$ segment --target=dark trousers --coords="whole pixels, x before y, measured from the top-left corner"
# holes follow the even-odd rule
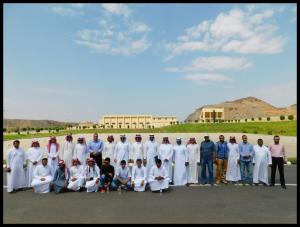
[[[275,180],[276,170],[277,166],[278,166],[280,177],[280,179],[281,185],[285,185],[284,172],[284,159],[281,157],[272,157],[272,161],[271,174],[271,184],[275,184]]]
[[[102,153],[98,153],[95,155],[94,156],[91,152],[90,157],[93,158],[94,158],[96,163],[99,168],[100,169],[101,169],[102,163]]]

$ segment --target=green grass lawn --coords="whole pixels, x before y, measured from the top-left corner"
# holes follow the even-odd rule
[[[285,121],[283,122],[258,122],[236,123],[195,124],[186,124],[172,125],[160,128],[150,129],[96,129],[74,130],[69,130],[52,133],[23,134],[9,135],[3,135],[4,141],[11,140],[19,139],[48,137],[52,135],[59,136],[65,135],[70,132],[73,134],[85,134],[97,132],[100,133],[193,133],[197,132],[218,133],[228,133],[230,132],[243,133],[260,134],[271,135],[296,136],[296,129],[297,121]]]

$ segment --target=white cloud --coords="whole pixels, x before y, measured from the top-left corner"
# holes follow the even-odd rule
[[[229,11],[220,13],[214,20],[206,20],[192,27],[185,29],[185,33],[177,37],[177,41],[172,43],[167,43],[165,46],[169,54],[165,60],[169,60],[176,56],[186,52],[201,51],[213,51],[232,52],[246,54],[255,53],[272,54],[281,52],[286,41],[286,38],[275,34],[278,28],[270,19],[274,16],[276,12],[281,12],[281,8],[273,8],[259,7],[255,5],[247,5],[245,10],[236,8]]]
[[[211,84],[211,82],[225,82],[232,81],[231,79],[221,74],[188,74],[183,77],[184,80],[187,80],[195,82],[198,84],[203,85]]]
[[[121,16],[129,17],[132,12],[132,11],[127,5],[120,3],[105,3],[101,4],[104,9],[110,13],[113,14]]]
[[[99,26],[94,29],[83,29],[77,32],[76,36],[75,43],[88,47],[93,52],[108,54],[113,55],[122,55],[126,56],[135,55],[143,52],[147,50],[151,45],[151,43],[147,37],[149,32],[151,31],[151,27],[141,21],[136,21],[130,15],[131,9],[127,6],[123,4],[103,4],[101,5],[113,15],[104,15],[98,23]],[[115,21],[114,15],[121,15],[126,16],[126,19],[122,20]]]
[[[83,9],[84,5],[79,3],[78,4],[74,4],[59,6],[61,5],[52,7],[52,11],[56,14],[62,16],[66,16],[83,15],[84,13]]]
[[[150,32],[152,30],[149,26],[142,22],[135,22],[130,25],[130,29],[132,32],[139,33],[143,33]]]
[[[211,57],[199,57],[193,60],[193,62],[188,66],[181,68],[175,67],[171,67],[164,69],[165,71],[172,72],[191,72],[208,71],[229,70],[240,70],[251,67],[252,63],[248,61],[243,57],[237,58],[222,56],[213,56]]]
[[[277,84],[273,84],[263,85],[259,86],[259,82],[252,91],[246,93],[245,96],[253,96],[261,99],[275,106],[280,107],[286,107],[293,104],[297,103],[297,88],[296,86],[297,82],[293,80],[286,83]]]

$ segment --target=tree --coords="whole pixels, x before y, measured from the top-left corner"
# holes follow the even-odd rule
[[[38,133],[40,132],[40,128],[36,128],[38,129],[34,130]]]
[[[284,114],[283,116],[282,114],[280,117],[280,120],[284,120],[285,118]]]
[[[176,121],[177,124],[179,124],[179,121]]]
[[[289,120],[293,120],[294,118],[294,116],[293,115],[289,115],[288,118]]]
[[[96,129],[97,125],[93,125],[93,129]]]
[[[193,121],[196,123],[198,123],[198,120]]]
[[[267,117],[267,121],[270,121],[270,117]]]
[[[22,131],[26,131],[27,129],[26,128],[22,128]]]
[[[251,118],[252,121],[254,121],[254,118]]]
[[[57,133],[58,132],[61,130],[58,128],[55,129]]]
[[[245,122],[247,122],[247,119],[245,119]]]
[[[261,122],[262,118],[261,117],[258,118]]]

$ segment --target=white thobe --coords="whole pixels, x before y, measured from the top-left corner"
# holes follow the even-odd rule
[[[27,176],[28,176],[26,184],[27,187],[31,187],[31,184],[34,178],[34,172],[36,168],[40,163],[41,165],[41,160],[43,152],[39,147],[37,148],[31,147],[33,148],[29,148],[27,152],[27,158],[28,162],[27,171]],[[37,162],[35,165],[32,163],[36,161]]]
[[[85,186],[87,190],[87,192],[97,192],[99,188],[100,182],[100,170],[98,166],[96,165],[95,165],[92,167],[86,166],[85,170],[85,174],[86,184]],[[87,180],[92,177],[94,179],[92,180]],[[98,183],[95,182],[98,180]]]
[[[72,164],[72,160],[74,156],[75,143],[67,141],[65,141],[62,146],[60,150],[60,158],[64,161],[67,168],[71,168],[73,163]]]
[[[87,164],[86,165],[86,160],[89,156],[89,153],[86,145],[84,144],[77,143],[75,146],[74,151],[74,159],[78,159],[83,167],[85,170],[85,168]]]
[[[155,160],[154,157],[157,156],[158,156],[158,143],[154,141],[150,141],[149,139],[144,145],[144,155],[147,161],[146,166],[147,179],[149,179],[149,173],[151,169],[155,164]]]
[[[52,172],[52,168],[48,165],[45,166],[41,164],[37,166],[34,172],[34,178],[31,184],[31,185],[34,189],[34,192],[37,193],[48,193],[50,190],[50,183],[51,183],[53,179]],[[41,182],[41,178],[45,178],[45,180]]]
[[[70,169],[70,174],[69,183],[67,187],[69,189],[74,191],[78,191],[82,186],[83,188],[84,182],[84,175],[83,166],[81,165],[75,165],[77,166],[72,166]],[[77,179],[74,181],[71,180],[75,178]]]
[[[115,147],[114,158],[114,159],[118,160],[116,162],[116,166],[120,166],[120,162],[123,160],[127,161],[126,162],[126,164],[128,164],[128,160],[130,155],[131,149],[131,147],[129,143],[127,142],[118,142]]]
[[[167,189],[169,186],[169,181],[168,172],[161,164],[161,166],[159,169],[156,165],[152,167],[149,174],[149,182],[151,191],[157,191],[161,189]],[[164,179],[162,180],[157,180],[154,178],[159,176],[164,177]]]
[[[110,142],[106,142],[105,141],[104,146],[102,153],[102,157],[103,159],[108,158],[110,158],[110,165],[114,166],[115,169],[116,163],[114,162],[114,158],[115,146],[116,146],[115,142],[108,143]]]
[[[53,177],[54,177],[55,172],[58,167],[58,165],[59,151],[57,151],[56,146],[56,145],[52,143],[50,146],[50,151],[48,151],[48,164],[51,168],[51,172]],[[56,159],[52,160],[53,156]]]
[[[147,177],[146,173],[146,169],[145,167],[141,165],[140,169],[137,165],[133,167],[132,172],[132,183],[134,183],[134,191],[145,191],[145,187],[147,182],[146,181],[146,177]],[[142,187],[141,185],[142,181],[144,181],[144,185]]]
[[[229,143],[227,144],[228,148],[228,161],[226,175],[226,180],[229,181],[233,181],[235,182],[241,180],[241,174],[240,167],[238,163],[238,161],[240,157],[239,148],[238,144],[234,143]]]
[[[173,149],[174,153],[173,152],[174,168],[174,178],[173,176],[174,185],[178,185],[177,186],[181,185],[185,185],[187,182],[187,168],[185,165],[186,162],[188,162],[188,156],[187,149],[185,145],[181,144],[182,145],[174,145]]]
[[[131,150],[129,159],[133,160],[134,164],[135,165],[136,165],[136,161],[137,159],[141,159],[143,162],[144,156],[144,147],[142,143],[140,142],[134,142],[132,145],[132,150]]]
[[[172,172],[172,168],[173,150],[173,146],[170,144],[161,144],[158,149],[159,157],[161,160],[163,165],[168,172],[169,180],[171,183],[172,181],[172,176],[173,176]],[[166,160],[168,161],[165,161]]]
[[[265,146],[264,145],[260,147],[259,145],[256,145],[253,147],[254,149],[253,163],[255,163],[253,170],[253,183],[259,183],[259,181],[263,182],[266,184],[268,184],[268,165],[271,165],[272,163],[272,159],[270,150]]]
[[[198,165],[197,165],[200,161],[200,148],[199,144],[189,144],[188,146],[187,144],[188,155],[189,159],[188,159],[189,164],[187,168],[188,176],[188,183],[198,184]]]
[[[8,168],[12,169],[10,170],[12,171],[7,173],[7,191],[10,192],[16,189],[22,188],[26,186],[25,177],[25,171],[23,167],[26,163],[26,156],[24,150],[20,148],[16,149],[17,148],[13,148],[8,151],[7,160],[7,168]]]

